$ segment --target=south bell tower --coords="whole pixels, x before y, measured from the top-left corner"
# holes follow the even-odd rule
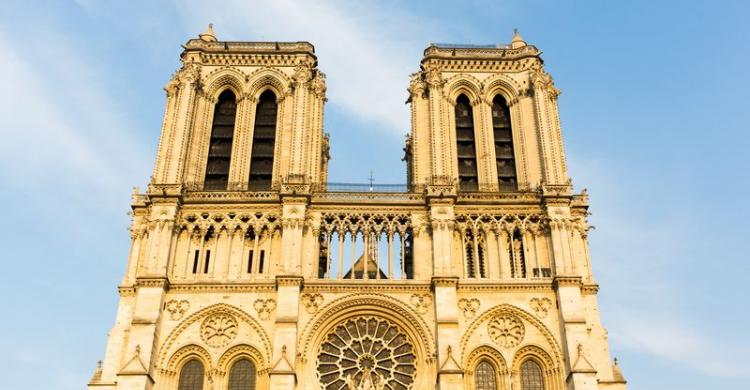
[[[403,190],[327,184],[328,138],[322,128],[326,78],[318,69],[313,46],[306,42],[219,42],[210,27],[196,39],[189,39],[181,56],[182,66],[166,86],[167,104],[154,172],[146,192],[133,191],[131,247],[115,325],[110,332],[105,356],[89,384],[89,389],[400,389],[563,390],[625,389],[625,379],[610,358],[606,333],[601,325],[587,246],[587,196],[573,193],[567,174],[556,100],[559,93],[543,66],[539,51],[516,35],[511,44],[499,46],[430,45],[408,86],[413,128],[406,141],[407,187]]]

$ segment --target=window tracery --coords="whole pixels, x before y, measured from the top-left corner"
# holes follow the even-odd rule
[[[249,189],[252,191],[266,191],[271,189],[274,160],[277,120],[277,108],[276,96],[271,90],[267,90],[260,95],[256,108],[250,164]]]
[[[204,368],[202,363],[196,359],[192,359],[184,365],[180,371],[178,390],[203,390],[204,374]]]
[[[492,120],[496,162],[497,176],[500,191],[512,191],[517,190],[517,182],[513,140],[509,106],[502,95],[496,95],[492,103]]]
[[[243,358],[235,362],[230,369],[229,375],[228,390],[254,390],[256,386],[256,376],[257,372],[255,364],[251,360]]]
[[[204,186],[207,189],[226,189],[228,182],[232,148],[236,113],[237,107],[235,94],[229,89],[221,93],[215,106],[214,114],[205,175]]]
[[[328,335],[319,350],[317,362],[317,374],[324,389],[357,389],[361,388],[402,390],[411,389],[416,375],[416,357],[412,341],[398,326],[383,318],[371,316],[362,316],[344,321],[335,327]]]
[[[521,390],[544,390],[544,378],[541,366],[535,361],[531,359],[528,359],[521,364],[520,376]]]
[[[475,386],[475,390],[498,390],[497,381],[497,374],[494,367],[490,363],[483,359],[477,366],[474,376]]]
[[[473,113],[471,104],[467,96],[462,94],[457,98],[455,108],[455,120],[458,166],[458,176],[460,189],[466,191],[474,191],[478,190],[478,173],[474,128]]]

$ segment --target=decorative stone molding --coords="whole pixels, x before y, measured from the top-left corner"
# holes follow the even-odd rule
[[[478,298],[463,298],[458,301],[458,306],[463,312],[464,318],[469,319],[474,317],[481,304]]]
[[[529,303],[530,307],[536,313],[539,318],[545,318],[548,314],[548,312],[551,306],[551,300],[547,298],[532,298]]]
[[[524,325],[520,319],[510,314],[504,314],[493,317],[488,324],[488,332],[491,339],[500,346],[508,348],[514,347],[522,342],[525,332]]]
[[[301,296],[301,302],[304,307],[308,313],[312,314],[317,311],[324,300],[323,295],[319,293],[306,293]]]
[[[258,314],[259,318],[265,320],[269,319],[272,311],[276,308],[276,304],[275,300],[269,298],[264,300],[263,299],[259,299],[254,302],[254,307]]]
[[[238,326],[237,320],[231,315],[227,313],[217,313],[207,317],[201,325],[200,335],[204,342],[208,345],[215,348],[223,347],[233,340],[237,334]]]
[[[428,310],[432,303],[432,297],[428,294],[412,294],[410,298],[411,303],[414,307],[416,312],[420,314],[425,314]]]
[[[166,303],[166,309],[170,314],[170,318],[173,320],[177,320],[181,319],[186,312],[190,306],[189,302],[186,300],[177,300],[173,299]]]

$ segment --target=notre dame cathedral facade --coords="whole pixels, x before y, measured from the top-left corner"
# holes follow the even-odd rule
[[[587,244],[587,194],[573,193],[567,171],[557,107],[558,90],[544,69],[539,50],[515,35],[510,44],[497,46],[429,45],[407,88],[412,127],[405,144],[406,184],[403,188],[335,186],[328,182],[329,138],[322,128],[327,79],[318,68],[314,47],[306,42],[220,42],[211,29],[185,44],[180,68],[166,86],[167,102],[153,176],[145,193],[135,189],[132,198],[131,246],[126,272],[119,287],[120,302],[103,359],[88,386],[90,390],[234,390],[265,389],[388,390],[423,389],[531,390],[624,390],[627,385],[616,363],[611,362],[606,331],[601,325]]]

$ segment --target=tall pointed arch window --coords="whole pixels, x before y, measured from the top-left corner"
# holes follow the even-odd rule
[[[498,390],[497,381],[497,375],[494,367],[489,362],[482,360],[477,366],[475,373],[475,390]]]
[[[478,190],[478,177],[474,127],[472,107],[470,102],[467,96],[462,94],[457,99],[455,109],[456,133],[457,147],[458,169],[459,186],[461,190],[468,191],[474,191]]]
[[[272,91],[267,90],[261,94],[257,105],[253,135],[253,139],[250,163],[249,190],[254,191],[265,191],[271,189],[274,160],[274,154],[276,137],[277,117],[277,108],[276,96]]]
[[[544,390],[544,379],[541,366],[535,361],[530,359],[523,362],[521,366],[520,374],[521,390]]]
[[[256,387],[256,368],[254,363],[248,359],[241,359],[233,364],[230,370],[229,377],[228,390],[254,390]]]
[[[204,368],[202,363],[198,359],[193,359],[186,363],[181,369],[179,377],[178,390],[203,390],[204,374]]]
[[[513,191],[517,190],[517,182],[512,132],[509,107],[504,97],[498,94],[493,100],[492,109],[492,119],[498,183],[500,191]]]
[[[228,182],[235,122],[237,105],[235,94],[228,89],[221,93],[215,107],[206,169],[204,185],[206,189],[226,189]]]

